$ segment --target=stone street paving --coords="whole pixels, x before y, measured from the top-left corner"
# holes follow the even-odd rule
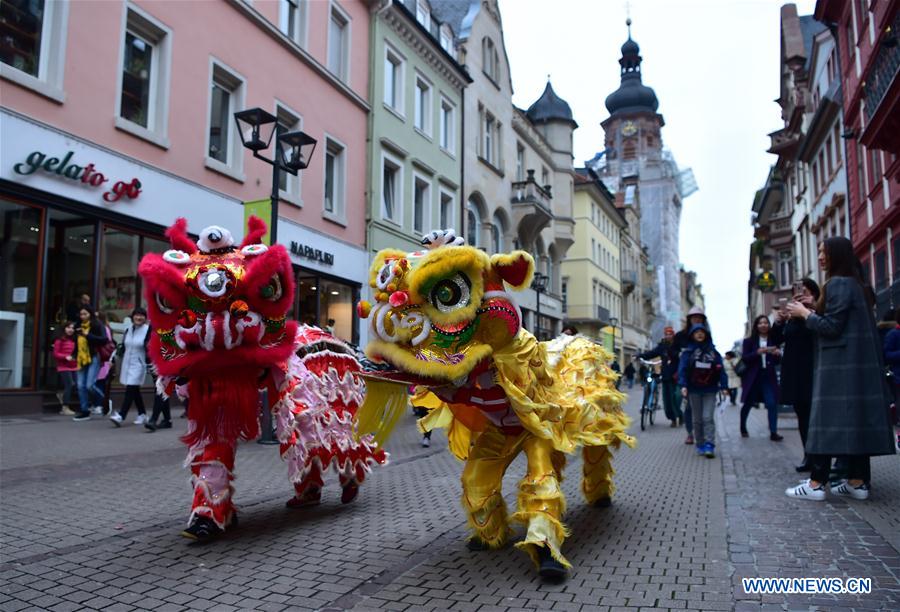
[[[392,465],[375,472],[354,504],[341,506],[335,477],[330,476],[322,506],[301,512],[283,507],[291,492],[275,447],[244,443],[238,451],[236,488],[242,524],[221,540],[205,546],[191,545],[179,536],[190,502],[188,472],[180,467],[185,453],[177,438],[186,421],[176,419],[176,429],[149,434],[130,423],[117,431],[104,418],[76,424],[64,417],[6,418],[0,424],[0,610],[295,610],[299,609],[408,610],[593,610],[900,609],[900,458],[889,457],[873,460],[873,495],[867,503],[832,498],[821,504],[784,498],[783,489],[798,479],[792,467],[801,452],[794,420],[781,418],[785,442],[769,442],[762,409],[753,411],[749,440],[737,435],[737,408],[725,407],[720,415],[720,458],[699,458],[683,442],[684,431],[659,422],[646,432],[637,431],[638,449],[622,449],[616,458],[618,491],[611,509],[587,508],[579,496],[580,460],[571,459],[564,487],[570,507],[565,520],[573,532],[564,549],[576,568],[563,585],[542,585],[525,555],[511,547],[497,552],[468,552],[464,545],[465,521],[458,502],[461,465],[445,451],[445,438],[438,432],[430,449],[422,449],[410,415],[391,439]],[[874,591],[867,595],[745,595],[739,579],[753,576],[806,577],[872,577]],[[524,467],[519,459],[503,486],[509,504],[514,503],[516,481]],[[635,389],[627,409],[636,415],[640,393]]]

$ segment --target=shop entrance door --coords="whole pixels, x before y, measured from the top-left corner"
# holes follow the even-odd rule
[[[79,215],[49,209],[49,232],[47,238],[47,262],[45,278],[45,297],[42,315],[42,327],[44,334],[40,383],[43,388],[57,389],[55,365],[52,355],[53,343],[66,321],[71,320],[78,323],[78,314],[82,295],[88,295],[95,311],[96,301],[94,277],[97,222]]]

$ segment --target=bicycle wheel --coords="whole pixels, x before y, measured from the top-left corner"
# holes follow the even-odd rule
[[[645,385],[643,399],[640,411],[640,422],[641,430],[644,431],[646,426],[645,425],[646,416],[648,411],[648,406],[652,396],[653,391],[652,391],[650,383],[649,385]]]

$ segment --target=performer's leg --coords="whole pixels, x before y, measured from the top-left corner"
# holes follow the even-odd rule
[[[585,446],[582,451],[583,457],[583,467],[582,492],[587,503],[593,505],[608,506],[615,489],[613,482],[613,476],[615,472],[612,466],[612,453],[608,446]]]
[[[518,509],[511,519],[526,526],[527,532],[524,540],[516,544],[517,548],[525,550],[539,567],[543,549],[547,550],[552,558],[567,568],[572,566],[562,555],[560,549],[568,531],[560,520],[565,510],[565,501],[553,462],[554,450],[551,442],[525,433],[525,438],[522,443],[527,459],[527,471],[519,486]]]
[[[299,482],[294,483],[295,496],[288,501],[286,505],[291,508],[298,508],[315,505],[319,504],[321,499],[321,491],[324,485],[322,473],[320,467],[319,462],[310,457],[305,477]]]
[[[494,427],[489,426],[477,438],[467,460],[461,477],[462,485],[462,505],[468,515],[468,522],[473,531],[472,543],[476,546],[480,543],[489,548],[499,548],[505,544],[510,534],[507,516],[507,509],[501,493],[502,479],[506,470],[521,448],[520,441],[525,433],[518,436],[506,436]]]
[[[234,515],[234,506],[232,500],[233,487],[231,485],[236,443],[232,440],[209,443],[196,452],[192,453],[190,466],[193,474],[192,481],[194,488],[194,495],[190,520],[191,527],[183,533],[189,537],[197,537],[198,533],[192,533],[191,528],[197,523],[196,519],[201,517],[211,520],[220,531],[232,522]]]

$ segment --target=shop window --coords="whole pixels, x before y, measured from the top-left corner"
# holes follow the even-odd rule
[[[301,47],[305,48],[307,44],[308,18],[309,0],[281,0],[279,7],[279,28],[293,41]]]
[[[65,61],[66,34],[69,3],[43,0],[4,0],[0,5],[0,56],[0,76],[60,102],[64,101],[63,81]]]
[[[414,195],[413,212],[413,230],[417,233],[423,233],[427,230],[430,223],[431,201],[431,193],[429,181],[424,177],[418,175],[414,175],[413,188]]]
[[[38,281],[41,240],[42,210],[0,200],[0,388],[19,388],[32,386],[33,363],[35,342],[35,308],[39,288]]]
[[[297,205],[302,205],[301,192],[301,179],[302,171],[295,175],[288,172],[281,171],[279,174],[279,195],[281,199]],[[278,122],[282,129],[286,132],[298,131],[302,129],[302,120],[297,113],[280,104],[276,105],[276,114]]]
[[[349,78],[350,37],[350,17],[334,3],[332,3],[329,22],[328,37],[328,53],[327,57],[328,69],[341,80],[346,82]]]
[[[345,174],[346,156],[345,147],[331,138],[326,138],[325,155],[323,216],[328,219],[342,223],[346,222],[345,203]]]
[[[140,236],[107,226],[103,232],[100,263],[100,292],[97,308],[105,313],[114,331],[124,331],[124,321],[138,303],[137,293],[138,289],[137,268],[140,258]],[[115,329],[116,324],[123,326],[122,330]]]
[[[243,159],[242,150],[235,122],[232,117],[235,111],[244,107],[244,79],[239,75],[214,60],[211,65],[210,94],[206,167],[225,174],[242,181]]]
[[[296,318],[301,324],[312,325],[317,325],[318,317],[318,284],[317,277],[300,275],[297,280],[297,313]]]
[[[321,328],[329,327],[338,338],[350,341],[353,335],[353,287],[336,281],[320,280],[322,290],[318,292],[320,303],[319,324]]]
[[[123,40],[121,69],[119,77],[119,103],[116,122],[116,127],[162,146],[168,147],[166,131],[168,104],[169,61],[171,50],[171,34],[167,28],[134,6],[129,6]]]

